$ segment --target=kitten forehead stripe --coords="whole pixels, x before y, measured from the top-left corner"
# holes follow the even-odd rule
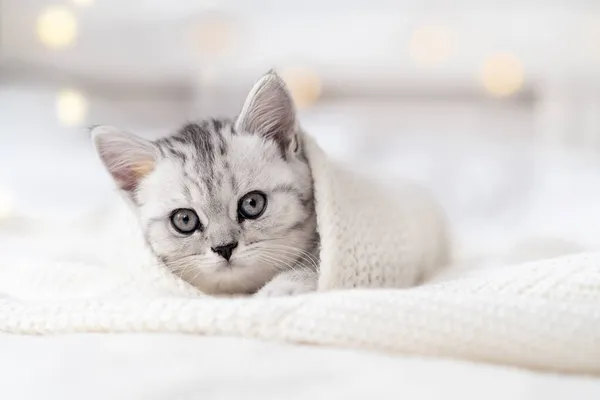
[[[183,137],[194,145],[202,159],[206,162],[207,166],[212,165],[215,161],[213,137],[217,135],[221,135],[219,131],[211,131],[208,129],[208,123],[204,122],[202,125],[193,123],[188,124],[182,128],[181,133]]]

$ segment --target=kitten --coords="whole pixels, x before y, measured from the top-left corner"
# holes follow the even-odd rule
[[[252,88],[238,117],[234,120],[213,119],[186,125],[173,135],[153,142],[111,127],[95,127],[92,133],[97,151],[103,163],[136,213],[145,238],[152,251],[171,271],[208,294],[256,294],[264,296],[297,294],[317,289],[318,239],[311,172],[302,147],[302,132],[297,123],[292,99],[283,81],[273,72],[269,72]]]

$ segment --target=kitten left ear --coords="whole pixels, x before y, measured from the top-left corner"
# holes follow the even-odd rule
[[[255,133],[271,139],[275,140],[284,151],[291,147],[293,151],[297,149],[296,128],[296,112],[292,98],[284,82],[274,71],[270,71],[259,80],[251,90],[236,122],[236,130],[243,132]]]
[[[98,126],[93,128],[91,133],[97,152],[106,168],[110,172],[118,187],[131,195],[137,188],[140,181],[154,170],[156,159],[156,150],[152,142],[132,134],[113,127],[105,126]]]

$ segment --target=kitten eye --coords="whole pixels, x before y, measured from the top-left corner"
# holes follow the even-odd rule
[[[199,218],[195,211],[190,209],[178,209],[172,212],[170,219],[172,225],[176,231],[182,234],[190,234],[199,228],[200,224]]]
[[[238,212],[241,217],[245,219],[255,219],[261,216],[266,208],[267,203],[267,199],[265,194],[259,191],[254,191],[248,193],[241,198],[238,203]]]

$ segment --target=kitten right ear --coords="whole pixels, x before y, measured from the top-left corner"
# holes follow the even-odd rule
[[[295,139],[296,116],[294,103],[284,81],[273,71],[268,71],[253,87],[248,95],[241,112],[236,121],[236,130],[256,134],[273,139],[286,151]]]
[[[130,193],[136,190],[141,180],[153,171],[155,166],[157,155],[155,146],[149,141],[127,132],[108,126],[100,126],[92,128],[91,133],[98,155],[120,189]]]

